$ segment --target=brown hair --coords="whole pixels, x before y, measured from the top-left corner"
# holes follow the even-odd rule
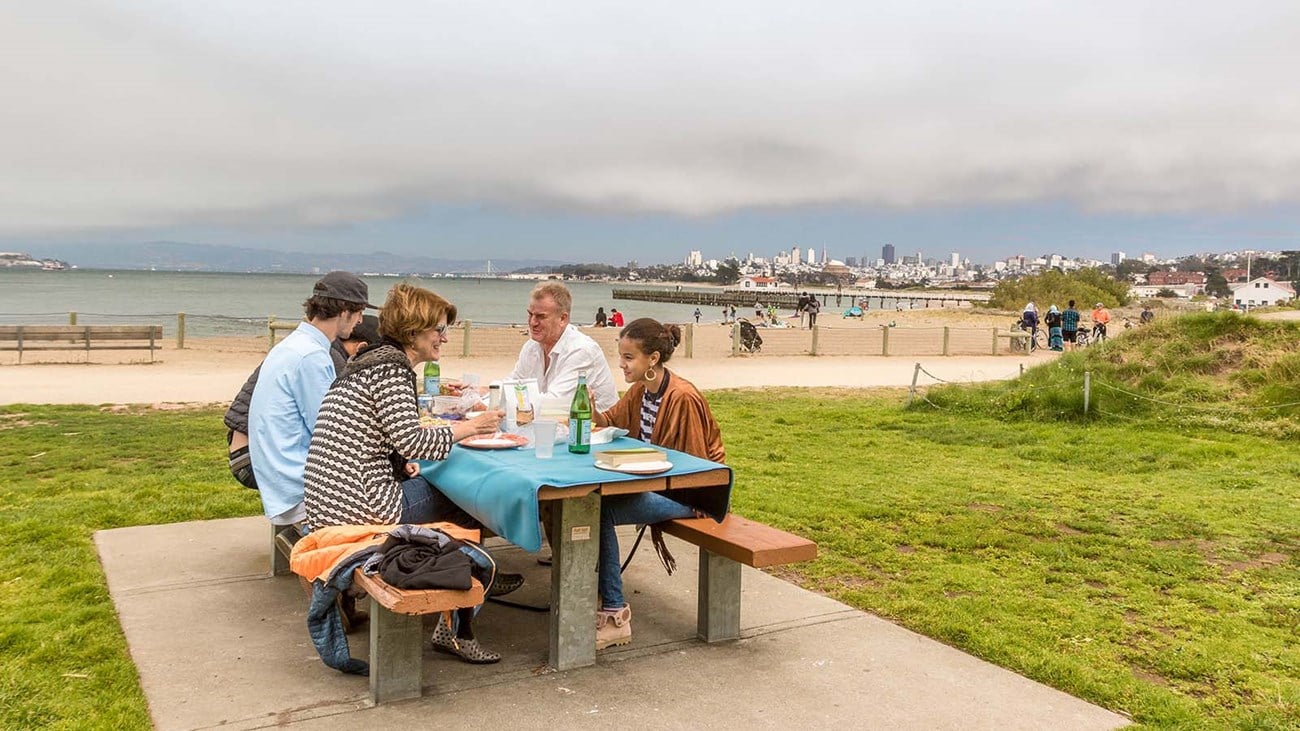
[[[353,313],[364,311],[365,305],[324,296],[314,295],[303,303],[306,320],[325,319],[330,319],[346,312]]]
[[[457,311],[454,305],[432,291],[406,283],[399,283],[392,288],[379,315],[379,332],[381,336],[395,340],[408,348],[418,334],[438,326],[443,318],[449,326],[456,321]]]
[[[619,339],[625,338],[637,343],[642,353],[647,355],[658,352],[660,356],[659,363],[665,363],[669,361],[676,347],[681,341],[681,329],[676,325],[665,325],[651,318],[639,318],[626,326],[619,332]]]
[[[554,300],[559,311],[563,313],[571,313],[572,295],[566,286],[561,282],[553,280],[538,283],[532,291],[531,298],[536,299],[548,296]]]

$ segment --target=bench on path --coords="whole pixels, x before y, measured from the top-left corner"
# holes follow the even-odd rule
[[[423,616],[436,614],[479,605],[485,601],[485,589],[476,578],[469,590],[410,590],[393,587],[377,576],[368,576],[358,567],[353,576],[353,587],[363,591],[370,596],[369,631],[369,687],[371,703],[377,704],[422,696],[422,674],[424,641]],[[272,525],[272,575],[290,574],[289,557],[298,538],[297,527]],[[310,599],[312,586],[304,578],[298,577]],[[351,631],[345,618],[345,631]]]
[[[85,351],[88,363],[91,350],[149,350],[151,362],[162,338],[162,325],[0,325],[0,351],[17,351],[20,365],[25,351],[51,351],[56,350]]]
[[[741,564],[761,568],[811,560],[817,558],[817,547],[814,541],[732,514],[720,524],[709,518],[676,519],[661,525],[664,532],[699,547],[697,633],[700,638],[709,643],[738,638],[740,626],[741,582]]]

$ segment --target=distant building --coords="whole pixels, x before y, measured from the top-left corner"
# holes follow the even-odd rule
[[[775,277],[757,276],[748,276],[740,279],[739,286],[742,289],[751,289],[755,290],[776,289],[778,285],[778,281]]]
[[[810,265],[814,265],[816,262],[816,253],[814,247],[809,247],[807,251],[807,263]]]
[[[894,245],[887,244],[882,247],[882,258],[887,266],[896,263],[896,251]]]
[[[801,263],[801,251],[797,245],[792,247],[790,254],[790,264],[797,265]]]
[[[1203,290],[1207,280],[1206,274],[1198,272],[1174,272],[1159,271],[1150,273],[1147,277],[1147,284],[1159,287],[1172,287],[1189,284],[1198,285]]]
[[[703,262],[701,250],[693,250],[688,253],[685,262],[685,266],[696,267],[701,267]]]
[[[1126,253],[1121,251],[1112,253],[1111,258],[1111,266],[1118,267],[1125,261],[1126,257]]]
[[[1275,281],[1267,277],[1260,277],[1247,282],[1230,285],[1231,295],[1230,300],[1237,306],[1246,308],[1272,306],[1295,298],[1295,291],[1290,284]]]
[[[950,257],[950,266],[955,269],[960,266],[961,261],[959,252],[951,252]]]
[[[858,259],[855,257],[846,257],[845,264],[849,267],[858,267]]]

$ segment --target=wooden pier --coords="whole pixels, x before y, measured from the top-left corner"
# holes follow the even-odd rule
[[[719,290],[614,287],[612,297],[618,299],[718,307],[734,305],[738,308],[751,308],[757,303],[782,309],[794,310],[802,292],[806,291],[821,301],[823,313],[832,308],[848,308],[865,300],[869,309],[898,309],[900,304],[907,303],[902,309],[918,309],[968,307],[975,303],[988,301],[990,293],[864,289],[847,289],[835,292],[783,288],[778,290],[730,288]]]

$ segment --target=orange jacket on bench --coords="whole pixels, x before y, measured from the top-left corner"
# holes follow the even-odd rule
[[[290,557],[290,567],[292,571],[310,581],[329,576],[335,567],[358,550],[383,543],[395,525],[343,525],[321,528],[303,537],[295,544]],[[479,531],[444,522],[422,524],[426,527],[441,530],[455,538],[477,542],[481,539]]]

